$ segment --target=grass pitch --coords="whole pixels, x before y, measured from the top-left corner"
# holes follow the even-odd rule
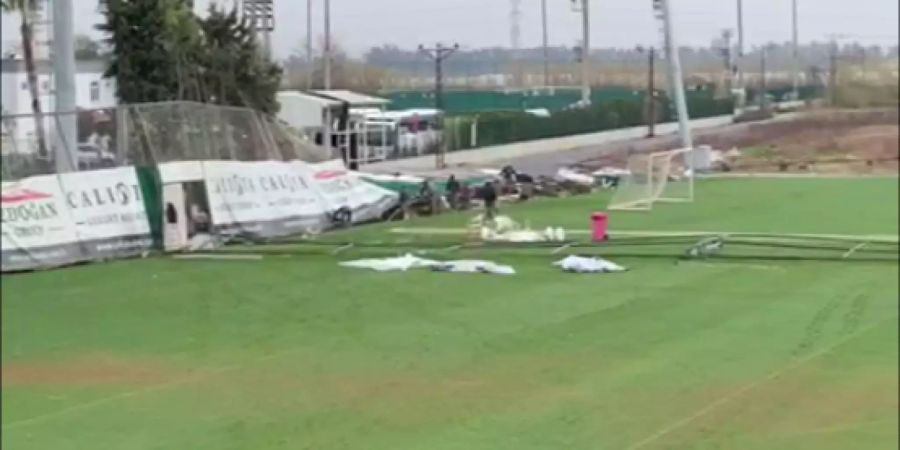
[[[268,257],[261,261],[177,261],[161,257],[2,277],[2,447],[13,449],[195,449],[763,449],[896,449],[898,437],[898,276],[896,263],[829,262],[675,263],[674,259],[616,258],[633,270],[623,274],[592,276],[565,275],[549,264],[560,255],[474,253],[518,268],[518,276],[504,277],[417,272],[381,274],[342,269],[335,262],[363,254],[352,248],[335,257],[328,252]],[[613,213],[612,228],[669,231],[731,231],[897,235],[897,179],[785,179],[781,180],[715,180],[700,183],[695,204],[661,205],[650,213]],[[504,211],[537,227],[547,225],[586,228],[588,214],[602,207],[603,195],[527,204]],[[335,235],[346,239],[397,240],[385,224]],[[466,216],[448,216],[401,226],[461,227]]]

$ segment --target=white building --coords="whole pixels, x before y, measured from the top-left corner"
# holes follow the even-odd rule
[[[32,98],[24,62],[20,59],[2,59],[2,83],[0,83],[0,107],[2,107],[2,135],[5,151],[9,150],[8,146],[18,152],[33,151],[36,143],[35,133],[36,125],[32,115]],[[79,110],[109,108],[117,105],[115,80],[102,77],[107,67],[106,62],[101,60],[76,60],[76,105]],[[48,113],[44,120],[44,128],[49,135],[48,142],[53,142],[51,138],[54,128],[53,113],[57,112],[53,92],[54,85],[50,61],[36,61],[38,76],[38,90],[42,113]]]
[[[116,88],[114,79],[102,78],[108,64],[101,60],[83,60],[76,62],[76,104],[79,109],[91,109],[112,107],[117,104],[115,92]],[[24,61],[17,59],[2,59],[2,110],[4,115],[31,114],[31,96]],[[43,112],[54,112],[52,69],[48,61],[37,61],[37,65],[39,92]]]

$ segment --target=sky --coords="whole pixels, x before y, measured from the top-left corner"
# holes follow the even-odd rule
[[[392,44],[411,49],[421,44],[458,43],[464,48],[510,45],[510,13],[512,0],[347,0],[331,0],[332,34],[335,41],[352,55],[359,55],[372,46]],[[799,0],[800,42],[824,41],[832,34],[843,35],[843,39],[875,45],[896,45],[898,32],[898,0]],[[658,27],[653,18],[650,0],[591,0],[591,47],[631,48],[637,45],[659,44]],[[724,28],[736,28],[736,0],[670,0],[679,45],[707,46]],[[791,0],[744,0],[745,39],[748,47],[772,41],[784,42],[791,40]],[[306,35],[306,0],[274,0],[276,20],[272,46],[276,57],[283,58],[303,48]],[[575,46],[581,39],[580,15],[572,11],[571,0],[547,0],[550,44],[556,46]],[[521,39],[523,47],[536,47],[541,45],[541,0],[518,0],[521,6]],[[74,0],[76,31],[100,38],[92,26],[101,18],[96,12],[97,0]],[[3,49],[18,40],[17,15],[4,15],[2,22]],[[321,36],[323,28],[323,0],[314,0],[314,36]],[[195,0],[198,9],[204,10],[210,2],[231,5],[235,0]]]

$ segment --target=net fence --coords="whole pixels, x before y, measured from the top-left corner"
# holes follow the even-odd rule
[[[332,157],[327,149],[316,145],[302,132],[252,109],[179,101],[141,104],[125,104],[110,108],[80,110],[76,112],[58,112],[35,115],[4,115],[0,121],[2,128],[2,176],[4,181],[71,170],[85,170],[132,165],[144,165],[187,160],[302,160],[308,162],[321,162]],[[74,121],[76,130],[76,142],[66,142],[64,129]]]

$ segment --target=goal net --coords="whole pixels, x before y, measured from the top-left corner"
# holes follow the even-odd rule
[[[693,172],[685,165],[687,159],[691,157],[691,149],[679,149],[669,151],[632,155],[629,159],[627,165],[627,174],[623,176],[610,202],[608,209],[613,210],[651,210],[655,202],[692,202],[694,195],[694,185]]]

